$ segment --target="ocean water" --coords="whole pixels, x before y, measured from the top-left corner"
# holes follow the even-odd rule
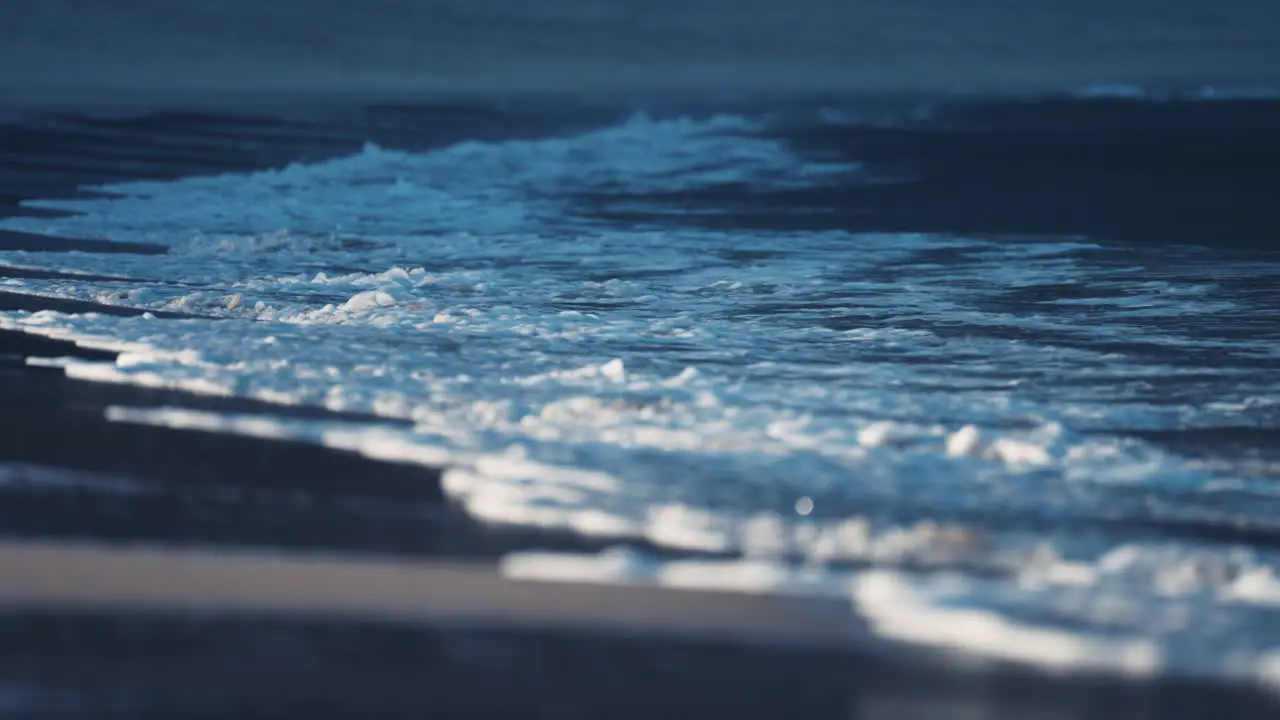
[[[540,110],[536,130],[400,148],[367,143],[359,152],[270,169],[102,185],[86,197],[26,202],[72,215],[2,219],[0,229],[164,244],[167,255],[2,252],[0,263],[61,274],[0,280],[1,289],[184,314],[177,318],[2,312],[0,326],[122,351],[117,363],[57,360],[70,376],[359,411],[406,423],[364,424],[240,417],[162,408],[113,408],[113,420],[307,439],[380,457],[444,466],[449,498],[481,522],[587,533],[612,547],[598,556],[526,553],[505,559],[509,574],[845,597],[885,637],[1058,668],[1087,667],[1140,675],[1182,673],[1280,684],[1280,261],[1271,206],[1230,185],[1224,212],[1185,210],[1210,195],[1168,182],[1147,195],[1124,193],[1123,183],[1165,171],[1140,144],[1165,130],[1120,122],[1216,105],[1229,90],[1199,90],[1176,102],[1129,87],[1093,87],[1032,119],[1066,117],[1044,137],[1077,143],[1025,157],[1029,168],[1054,157],[1062,178],[1041,193],[1021,192],[1018,128],[995,128],[996,145],[929,145],[986,136],[939,103],[855,101],[607,110],[564,107],[559,128]],[[896,189],[940,177],[927,162],[895,166],[882,150],[906,132],[927,158],[973,162],[972,173],[920,195],[892,195]],[[1106,165],[1120,143],[1070,136],[1072,112],[1123,111],[1105,130],[1134,140],[1137,155]],[[1216,135],[1223,149],[1193,157],[1212,182],[1216,159],[1244,147],[1264,171],[1273,148]],[[486,109],[511,129],[527,122],[515,106]],[[1116,179],[1140,157],[1158,169]],[[987,194],[964,195],[999,177],[1015,179]],[[1237,116],[1276,111],[1263,99]],[[437,116],[423,110],[417,120],[426,134]]]
[[[811,90],[1056,91],[1091,83],[1280,82],[1280,10],[1272,0],[1160,0],[982,0],[960,4],[945,0],[625,0],[547,0],[534,5],[495,0],[189,0],[180,4],[147,0],[6,0],[0,7],[0,92],[72,98],[88,93],[103,102],[127,92],[180,93],[192,101],[217,92],[379,94],[583,91],[630,93],[646,90],[714,92]]]

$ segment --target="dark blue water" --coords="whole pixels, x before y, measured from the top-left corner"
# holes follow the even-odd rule
[[[192,0],[178,4],[153,0],[7,0],[0,8],[0,94],[109,101],[133,94],[182,94],[188,102],[226,93],[362,96],[518,93],[689,91],[719,93],[745,91],[1060,91],[1097,83],[1132,83],[1146,86],[1280,82],[1280,10],[1270,0],[1161,0],[979,0],[959,4],[946,0],[792,0],[551,0],[532,5],[495,0]]]

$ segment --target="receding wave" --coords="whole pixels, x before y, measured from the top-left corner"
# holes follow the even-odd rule
[[[0,251],[4,293],[23,302],[0,314],[0,329],[75,342],[87,353],[38,361],[77,380],[166,388],[358,413],[373,422],[110,406],[109,421],[307,441],[384,460],[444,467],[440,486],[453,504],[482,524],[568,531],[611,546],[598,554],[516,554],[502,559],[506,574],[843,597],[879,636],[1007,660],[1135,675],[1193,674],[1280,686],[1280,455],[1280,342],[1274,330],[1280,257],[1265,240],[1275,224],[1269,184],[1275,106],[1066,101],[910,108],[896,126],[888,109],[859,101],[814,108],[783,103],[761,112],[622,112],[613,121],[585,122],[573,102],[559,131],[519,110],[460,112],[455,108],[372,109],[355,128],[191,113],[111,120],[56,116],[10,141],[18,160],[45,152],[97,179],[118,158],[167,153],[162,178],[101,180],[79,193],[31,184],[20,215],[0,221],[17,238],[57,237]],[[885,193],[886,145],[914,132],[921,179],[910,195]],[[26,468],[0,468],[0,482],[87,487],[100,494],[134,491],[93,477],[34,475]],[[257,171],[227,170],[241,151],[298,136],[320,137],[307,153],[259,154]],[[111,137],[110,150],[67,143],[58,157],[39,135]],[[30,311],[31,295],[108,312]],[[174,148],[196,148],[219,162],[192,167]],[[1189,167],[1210,180],[1168,182]]]

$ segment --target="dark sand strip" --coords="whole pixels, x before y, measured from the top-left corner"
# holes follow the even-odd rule
[[[204,717],[244,717],[246,712],[284,712],[289,717],[360,717],[362,713],[457,712],[466,717],[542,716],[560,709],[651,717],[653,712],[735,711],[737,717],[801,708],[808,717],[844,717],[850,702],[848,649],[863,635],[857,620],[844,603],[663,590],[513,581],[482,567],[317,555],[291,556],[27,543],[0,543],[0,638],[10,651],[36,650],[21,665],[0,659],[0,678],[26,691],[31,707],[57,707],[59,694],[78,698],[83,711],[126,710],[149,717],[198,709]]]
[[[68,298],[58,298],[26,293],[0,291],[0,311],[19,311],[30,312],[51,311],[69,314],[96,314],[123,317],[138,317],[149,314],[157,318],[179,319],[197,317],[190,314],[159,310],[148,310],[122,305],[112,305]],[[4,277],[4,271],[0,268],[0,277]]]
[[[69,238],[43,235],[6,230],[0,230],[0,251],[51,252],[77,252],[107,254],[134,254],[153,255],[164,254],[168,251],[164,246],[139,243],[120,242],[103,240]]]
[[[491,569],[450,564],[401,562],[333,556],[251,555],[231,552],[0,542],[0,574],[8,580],[0,590],[0,604],[13,608],[107,609],[222,612],[406,621],[410,622],[577,629],[611,629],[633,634],[725,639],[815,647],[846,647],[867,637],[846,602],[604,585],[574,585],[507,580]]]
[[[65,211],[25,206],[20,204],[29,197],[25,195],[10,194],[0,190],[0,216],[13,217],[52,218],[67,217],[73,214]]]
[[[615,637],[601,633],[421,626],[381,622],[350,622],[168,614],[66,614],[26,613],[0,617],[0,639],[16,650],[38,648],[37,661],[1,666],[7,710],[20,717],[100,718],[300,718],[494,718],[754,718],[803,717],[818,720],[848,718],[854,696],[846,666],[829,663],[830,654],[781,648],[751,653],[738,644]],[[903,695],[901,689],[879,695]]]
[[[51,270],[12,266],[0,263],[0,278],[60,280],[90,282],[116,282],[136,284],[142,281],[128,277],[88,274],[78,274]]]
[[[12,357],[19,361],[19,366],[25,369],[25,360],[32,357],[43,358],[75,358],[98,361],[113,362],[119,354],[109,351],[82,347],[73,342],[43,337],[38,335],[10,330],[0,330],[0,355]]]
[[[1230,717],[1267,717],[1278,708],[1274,697],[1250,689],[1183,681],[1130,681],[1077,674],[1051,676],[989,662],[952,667],[931,653],[903,652],[874,642],[846,602],[672,590],[513,581],[487,569],[439,563],[411,563],[342,556],[296,556],[0,542],[0,574],[12,581],[0,586],[0,637],[11,652],[39,651],[17,664],[0,655],[0,673],[10,691],[21,690],[28,708],[56,707],[60,698],[75,697],[83,714],[108,710],[159,713],[198,707],[209,717],[244,717],[246,712],[288,712],[290,717],[333,717],[452,710],[468,717],[554,716],[595,717],[734,711],[734,717],[905,718],[1197,718],[1214,709]]]

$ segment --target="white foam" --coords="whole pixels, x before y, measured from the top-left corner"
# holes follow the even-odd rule
[[[625,546],[615,546],[594,555],[532,551],[509,553],[499,563],[500,571],[509,577],[545,581],[591,582],[597,583],[651,585],[691,590],[733,591],[751,594],[794,595],[841,600],[846,599],[853,574],[833,571],[819,567],[798,567],[768,560],[728,560],[706,559],[660,560]]]
[[[1116,628],[1122,665],[1141,666],[1127,642],[1158,642],[1164,666],[1187,666],[1169,636],[1216,662],[1237,651],[1249,673],[1273,637],[1239,631],[1275,605],[1273,557],[1235,558],[1189,536],[1169,551],[1142,544],[1134,527],[1272,527],[1280,492],[1247,471],[1267,461],[1192,460],[1115,431],[1270,424],[1275,384],[1263,373],[1216,359],[1280,357],[1280,340],[1239,341],[1196,330],[1259,317],[1253,298],[1219,281],[1277,270],[1263,261],[1243,267],[1178,248],[1116,250],[1085,241],[996,241],[943,235],[702,229],[604,221],[594,212],[653,206],[644,196],[717,186],[770,191],[852,180],[856,167],[807,159],[745,118],[636,118],[615,126],[572,136],[456,145],[412,154],[371,145],[349,157],[266,172],[111,186],[118,195],[41,203],[83,213],[74,217],[4,219],[5,228],[164,243],[166,256],[24,253],[24,266],[108,273],[135,280],[23,279],[23,292],[192,312],[202,317],[171,319],[4,312],[0,327],[121,353],[118,361],[49,360],[73,377],[350,410],[411,423],[412,427],[227,416],[183,410],[112,408],[111,419],[315,442],[376,458],[441,467],[450,499],[484,522],[562,529],[693,554],[725,554],[729,564],[649,565],[633,556],[600,573],[675,584],[730,586],[752,591],[853,593],[835,566],[917,571],[891,579],[930,626],[956,608],[981,651],[998,656],[1024,626],[1061,666],[1112,646],[1093,643]],[[925,582],[934,573],[977,574],[990,581],[943,593]],[[1069,286],[1073,293],[1017,307],[1016,295]],[[1187,397],[1161,396],[1154,380],[1186,376]],[[1034,518],[1046,535],[1027,536],[1019,518]],[[884,620],[894,633],[908,621],[897,616]],[[1116,352],[1131,344],[1161,352]],[[564,574],[598,572],[580,564]]]
[[[1253,567],[1239,573],[1230,583],[1223,594],[1230,600],[1280,608],[1280,578],[1275,567]]]
[[[980,437],[980,432],[974,425],[968,425],[956,431],[947,437],[946,448],[948,454],[954,456],[964,456],[973,454],[979,447]]]
[[[931,596],[899,574],[887,571],[874,571],[861,576],[854,585],[854,595],[858,609],[880,635],[897,640],[943,648],[968,654],[1018,662],[1056,670],[1103,669],[1133,676],[1151,676],[1161,669],[1163,658],[1158,643],[1145,639],[1119,640],[1100,635],[1046,629],[1012,621],[995,612],[978,608],[948,607],[936,596]]]
[[[29,357],[25,359],[25,364],[32,367],[55,368],[64,368],[68,365],[77,361],[75,357]]]
[[[377,457],[430,465],[453,464],[443,477],[446,491],[477,517],[507,523],[567,529],[603,537],[644,539],[662,546],[702,552],[746,552],[745,559],[658,561],[635,551],[619,550],[599,556],[517,555],[503,560],[504,571],[515,576],[578,581],[648,583],[684,588],[852,597],[874,631],[889,639],[1059,670],[1095,669],[1142,676],[1167,668],[1235,678],[1269,678],[1267,642],[1280,643],[1280,638],[1252,633],[1248,640],[1189,649],[1182,637],[1209,627],[1223,627],[1231,603],[1265,611],[1280,607],[1280,586],[1273,563],[1242,552],[1187,551],[1176,546],[1125,545],[1088,560],[1067,560],[1046,546],[1001,546],[976,529],[929,524],[880,526],[868,519],[793,522],[778,514],[744,518],[683,505],[657,506],[637,516],[634,503],[615,504],[627,483],[612,475],[535,461],[520,448],[479,456],[433,446],[411,430],[220,415],[189,410],[110,408],[107,415],[114,420],[312,441]],[[983,566],[997,574],[983,581],[957,575],[934,576],[879,570],[864,573],[835,570],[824,564],[833,560],[946,568]],[[1071,619],[1046,622],[1014,619],[1022,611],[1047,612],[1055,613]],[[785,559],[799,555],[809,562],[797,565]]]
[[[643,583],[652,581],[653,564],[643,556],[624,547],[616,547],[604,551],[597,555],[542,552],[507,553],[499,562],[499,569],[505,575],[512,578],[548,581],[613,583]]]
[[[916,429],[897,422],[887,421],[876,421],[858,431],[857,440],[861,445],[869,447],[877,447],[917,436],[918,432]]]
[[[421,436],[408,429],[366,423],[324,422],[293,420],[272,416],[221,413],[170,407],[143,408],[122,406],[108,406],[104,416],[111,421],[180,429],[241,435],[267,439],[305,441],[358,454],[376,460],[417,464],[433,468],[471,460],[472,455],[436,444],[429,438]]]
[[[226,414],[177,408],[137,408],[111,406],[105,415],[112,421],[312,442],[378,459],[446,468],[441,481],[447,494],[476,517],[490,522],[571,530],[594,536],[642,539],[670,548],[713,553],[740,551],[756,557],[803,556],[819,562],[844,561],[923,564],[982,563],[989,555],[984,536],[977,529],[924,522],[911,526],[877,527],[864,517],[794,525],[784,516],[765,513],[747,517],[679,504],[654,505],[647,508],[629,501],[626,482],[610,474],[532,460],[519,445],[494,453],[479,453],[447,446],[434,434],[388,426],[291,420],[267,416]]]
[[[350,311],[357,311],[383,307],[388,307],[396,305],[396,300],[387,292],[373,290],[356,294],[343,304],[342,309]]]
[[[527,579],[658,585],[677,588],[847,599],[851,609],[879,638],[946,651],[962,658],[1011,662],[1056,672],[1107,671],[1133,677],[1148,677],[1168,672],[1274,685],[1280,636],[1271,631],[1262,634],[1218,609],[1205,611],[1194,593],[1171,598],[1117,596],[1098,582],[1110,572],[1097,568],[1085,573],[1083,564],[1040,556],[1025,567],[1050,585],[1007,586],[998,579],[947,573],[933,575],[884,569],[850,570],[817,565],[797,565],[774,558],[663,560],[621,545],[594,555],[521,551],[504,557],[499,566],[506,575]],[[1198,621],[1235,632],[1226,639],[1205,640],[1213,634]],[[1160,548],[1135,548],[1131,555],[1157,558]]]
[[[95,382],[118,383],[158,389],[181,390],[203,395],[227,397],[235,395],[235,389],[232,385],[196,373],[186,377],[174,377],[166,373],[142,370],[126,370],[116,365],[101,362],[71,361],[63,364],[63,369],[68,378]]]
[[[1257,663],[1256,677],[1263,683],[1277,689],[1280,689],[1280,651],[1276,651],[1265,654]]]
[[[172,245],[190,255],[333,251],[345,247],[333,231],[353,214],[363,218],[363,235],[377,237],[415,227],[430,226],[490,234],[522,230],[537,226],[541,217],[563,218],[563,209],[552,194],[611,184],[637,190],[667,191],[767,178],[770,183],[803,186],[852,171],[851,165],[814,162],[798,167],[794,155],[779,141],[750,135],[753,125],[739,116],[657,119],[640,113],[622,124],[571,137],[489,143],[468,141],[427,153],[405,153],[368,144],[360,154],[311,165],[298,165],[241,176],[197,177],[168,182],[140,181],[99,187],[118,196],[110,199],[39,201],[30,205],[83,213],[57,222],[69,234],[101,229],[103,220],[113,221],[112,239],[143,238]],[[3,223],[15,229],[46,228],[48,222],[12,217]],[[362,183],[363,193],[350,193],[352,180]],[[305,206],[308,215],[300,216],[296,208]]]
[[[167,407],[151,408],[141,408],[122,406],[108,406],[104,412],[106,419],[115,422],[148,425],[185,430],[196,430],[241,435],[266,439],[298,439],[300,434],[278,418],[270,417],[241,416],[225,415],[209,412]]]

